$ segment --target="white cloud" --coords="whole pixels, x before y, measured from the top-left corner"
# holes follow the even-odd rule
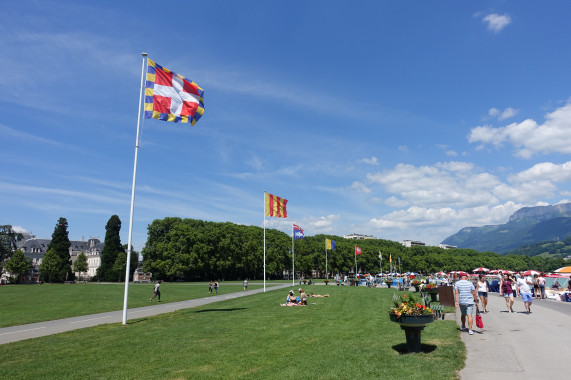
[[[363,162],[367,164],[378,166],[379,164],[377,157],[374,157],[374,156],[370,158],[365,158],[360,161]]]
[[[514,183],[531,182],[541,181],[560,182],[566,182],[571,181],[571,161],[561,164],[556,164],[549,162],[539,163],[526,170],[509,177],[509,181]]]
[[[385,204],[391,207],[399,208],[401,207],[405,207],[411,204],[408,201],[400,199],[394,196],[391,196],[385,200]]]
[[[510,118],[516,115],[519,111],[516,109],[509,107],[505,109],[498,117],[499,120],[502,120]]]
[[[511,17],[508,15],[501,15],[494,13],[485,16],[482,20],[483,23],[487,24],[488,29],[494,32],[494,33],[498,33],[508,25],[511,23]]]
[[[358,192],[362,192],[366,194],[370,193],[372,191],[362,183],[358,181],[354,181],[351,186],[351,188]]]
[[[435,244],[439,242],[434,240],[435,236],[448,236],[456,232],[463,227],[505,223],[513,213],[525,205],[509,202],[492,206],[485,205],[457,210],[449,207],[429,208],[413,206],[405,210],[400,210],[372,219],[368,223],[368,227],[373,230],[378,231],[381,236],[391,236],[397,240],[412,239],[418,239],[429,244]]]
[[[402,145],[398,147],[398,150],[402,152],[408,152],[409,150],[408,146],[404,145]]]
[[[12,226],[12,230],[17,233],[20,233],[24,234],[29,232],[24,228],[20,226]]]
[[[475,173],[473,164],[465,162],[447,162],[437,163],[431,166],[422,166],[418,167],[406,164],[398,164],[394,169],[366,175],[370,182],[381,184],[386,191],[398,195],[399,199],[421,207],[473,207],[480,204],[493,204],[498,202],[497,198],[492,194],[492,190],[499,182],[491,175],[486,176],[486,181],[482,181],[480,173]],[[470,188],[467,184],[477,181],[478,187]]]
[[[515,109],[511,107],[507,107],[503,112],[496,108],[492,108],[488,111],[488,115],[492,117],[496,118],[499,120],[504,120],[513,117],[518,114],[519,110]]]
[[[469,142],[474,143],[490,144],[498,147],[508,142],[512,144],[516,149],[516,155],[523,158],[528,158],[537,153],[552,153],[554,152],[567,154],[571,153],[571,133],[569,133],[571,126],[571,104],[568,104],[546,115],[544,123],[540,125],[535,121],[531,119],[527,119],[520,123],[513,123],[503,127],[495,128],[491,126],[479,126],[472,129],[468,137]]]

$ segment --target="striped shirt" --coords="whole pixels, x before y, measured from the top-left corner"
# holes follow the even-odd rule
[[[474,304],[474,297],[472,293],[475,289],[474,285],[470,281],[464,280],[460,280],[455,283],[454,287],[455,291],[458,291],[458,303],[464,305],[470,305]]]

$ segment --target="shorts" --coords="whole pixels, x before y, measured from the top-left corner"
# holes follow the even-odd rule
[[[520,293],[521,297],[524,302],[529,302],[531,303],[533,298],[531,293]]]
[[[488,292],[478,291],[478,296],[481,297],[488,298]]]
[[[507,293],[503,293],[503,297],[508,298],[513,297],[513,292],[509,292]]]
[[[461,315],[472,315],[473,313],[474,308],[474,304],[460,304],[459,307],[460,307]]]

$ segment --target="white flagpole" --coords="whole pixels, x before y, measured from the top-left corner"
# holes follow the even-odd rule
[[[292,222],[292,274],[293,272],[292,281],[292,286],[296,285],[295,284],[295,273],[294,254],[294,227]]]
[[[264,245],[263,270],[264,291],[265,293],[266,291],[266,192],[264,191],[264,241]]]
[[[355,265],[355,278],[358,278],[356,277],[357,273],[357,269],[356,256],[356,248],[354,248]]]
[[[134,211],[135,189],[136,179],[137,163],[139,143],[141,116],[141,108],[144,84],[145,70],[147,62],[147,53],[141,53],[143,57],[143,61],[141,79],[139,104],[138,115],[136,139],[132,188],[130,211],[129,231],[128,238],[128,244],[126,266],[124,300],[123,314],[122,323],[123,325],[127,324],[128,286],[129,288],[130,268],[132,245],[132,237],[133,217]]]

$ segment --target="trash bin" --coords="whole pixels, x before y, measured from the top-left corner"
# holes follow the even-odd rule
[[[455,306],[454,299],[453,286],[445,285],[438,287],[438,292],[440,305],[447,306]]]

